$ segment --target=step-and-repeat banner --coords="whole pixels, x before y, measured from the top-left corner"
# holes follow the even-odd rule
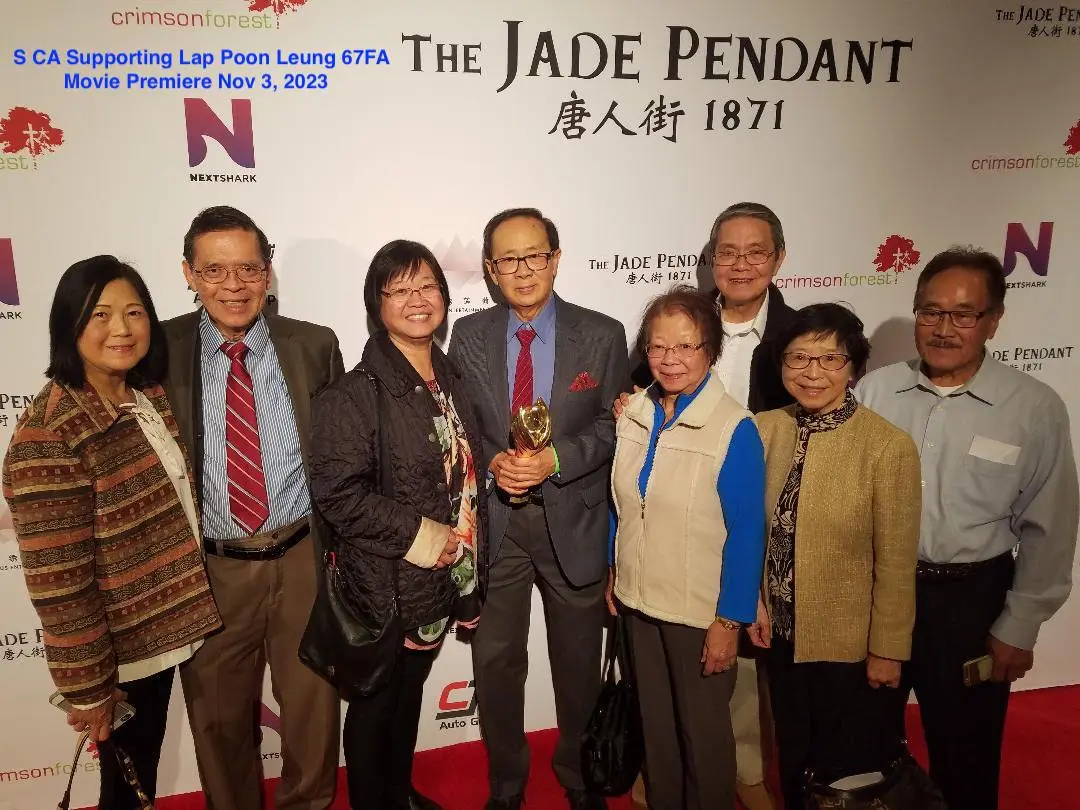
[[[1050,383],[1080,414],[1077,343],[1080,145],[1080,7],[913,0],[789,3],[677,0],[661,3],[602,0],[383,2],[364,0],[42,0],[4,4],[0,26],[0,445],[41,383],[47,359],[47,315],[56,280],[73,261],[99,253],[117,253],[144,273],[164,317],[196,306],[181,276],[181,239],[193,215],[204,206],[228,202],[252,214],[275,243],[275,304],[281,313],[334,327],[349,365],[358,361],[367,335],[361,292],[368,259],[387,240],[406,236],[431,246],[450,277],[452,319],[492,304],[481,269],[482,226],[506,206],[538,206],[559,225],[564,255],[556,288],[568,300],[615,315],[633,332],[645,301],[672,284],[709,278],[701,254],[713,217],[732,201],[757,200],[773,206],[785,224],[789,253],[777,283],[791,304],[841,300],[856,307],[874,338],[874,366],[913,355],[911,305],[916,274],[929,256],[953,243],[976,243],[1001,255],[1010,274],[1006,316],[992,347],[995,356]],[[50,807],[62,789],[73,737],[52,707],[39,626],[25,593],[9,514],[0,508],[0,675],[4,732],[0,737],[0,808]],[[431,676],[420,734],[423,749],[479,738],[468,647],[450,638]],[[1072,601],[1043,631],[1027,687],[1080,681],[1080,602]],[[197,778],[178,687],[162,767],[162,794],[196,790]],[[529,728],[555,725],[541,608],[537,605],[530,639]],[[266,775],[280,772],[277,709],[267,688],[262,721]],[[96,777],[77,779],[76,804],[94,801]]]

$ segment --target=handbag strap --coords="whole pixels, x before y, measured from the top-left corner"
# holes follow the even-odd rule
[[[110,739],[97,743],[99,756],[106,751],[111,751],[116,758],[119,767],[126,781],[135,793],[139,803],[140,810],[154,810],[149,798],[143,789],[137,775],[133,762],[127,753]],[[79,760],[89,738],[90,730],[81,733],[77,740],[75,751],[65,791],[58,805],[56,810],[69,810],[74,777],[76,773]]]
[[[629,646],[628,631],[626,627],[626,618],[621,615],[617,615],[607,635],[604,658],[603,677],[605,682],[616,683],[614,664],[618,662],[619,681],[632,684],[631,665],[631,652]]]
[[[391,457],[389,445],[388,431],[384,428],[383,419],[384,410],[378,379],[374,373],[361,363],[356,367],[367,376],[375,391],[376,401],[376,414],[378,438],[378,445],[377,468],[379,472],[379,485],[381,494],[388,498],[394,498],[393,476],[390,461]],[[395,557],[392,561],[392,575],[393,601],[396,608],[398,601],[398,574],[399,562]]]

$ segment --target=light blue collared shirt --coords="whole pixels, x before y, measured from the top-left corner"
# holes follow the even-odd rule
[[[291,398],[265,319],[260,316],[243,339],[249,350],[245,358],[245,365],[252,379],[270,515],[258,533],[270,532],[310,515],[311,504]],[[225,393],[231,362],[220,347],[226,341],[204,310],[200,324],[201,350],[203,442],[202,529],[204,537],[222,540],[244,539],[247,535],[232,519],[229,507],[225,433]]]
[[[554,293],[545,305],[529,325],[537,335],[530,347],[533,364],[533,402],[540,396],[550,407],[553,382],[555,354],[556,309]],[[516,367],[521,348],[521,344],[516,335],[517,330],[526,322],[522,321],[514,311],[510,309],[506,334],[507,348],[508,410],[512,402]]]

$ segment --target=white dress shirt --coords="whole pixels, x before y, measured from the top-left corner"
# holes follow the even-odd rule
[[[766,322],[768,309],[768,296],[766,296],[756,316],[750,321],[739,323],[732,323],[724,319],[721,311],[723,333],[721,353],[714,366],[715,372],[729,395],[745,408],[748,404],[750,385],[750,369],[754,350],[760,345]]]

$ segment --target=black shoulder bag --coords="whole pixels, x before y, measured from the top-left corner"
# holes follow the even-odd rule
[[[890,764],[881,782],[858,788],[848,789],[834,788],[817,780],[812,772],[806,774],[806,809],[811,810],[947,810],[945,801],[940,791],[927,774],[908,751],[905,745],[902,751]]]
[[[379,615],[374,605],[356,605],[346,592],[336,554],[338,539],[333,531],[327,528],[319,589],[298,652],[301,662],[344,693],[346,698],[371,695],[384,687],[391,677],[404,643],[404,629],[399,610],[397,584],[398,562],[394,560],[391,570],[393,597],[380,622],[372,617]],[[361,366],[375,388],[377,406],[378,438],[377,478],[383,496],[393,497],[393,487],[386,433],[383,427],[381,395],[376,377]]]
[[[154,810],[153,805],[140,784],[134,765],[128,754],[110,738],[97,744],[99,757],[113,755],[116,759],[125,780],[132,789],[136,796],[140,810]],[[56,810],[69,810],[71,799],[72,786],[81,754],[86,747],[91,732],[85,730],[78,738],[66,788],[62,798],[58,805]]]
[[[608,633],[602,688],[582,738],[582,774],[586,790],[608,796],[621,796],[631,789],[641,769],[644,747],[638,698],[631,671],[631,659],[627,637],[626,618],[617,615],[613,628]],[[619,664],[619,680],[615,674],[615,662]]]

